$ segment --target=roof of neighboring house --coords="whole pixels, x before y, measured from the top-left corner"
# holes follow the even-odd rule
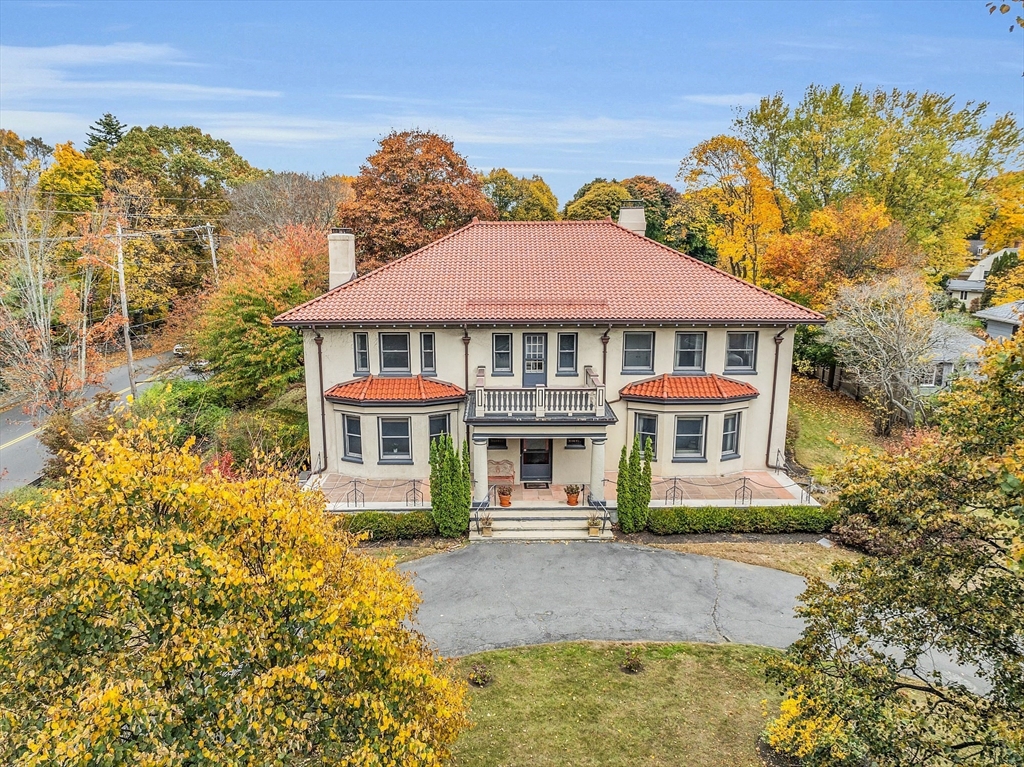
[[[476,222],[277,317],[274,324],[296,326],[340,326],[374,322],[419,324],[462,323],[512,324],[552,321],[595,323],[654,321],[737,324],[770,323],[775,324],[824,323],[824,316],[608,221]]]
[[[985,280],[968,280],[950,279],[947,284],[947,291],[960,291],[975,292],[982,293],[985,289]]]
[[[397,377],[376,377],[371,375],[366,377],[335,385],[325,392],[325,397],[331,401],[356,404],[382,404],[399,403],[406,404],[419,403],[423,404],[462,400],[465,394],[464,390],[456,385],[423,377],[422,375]]]
[[[957,363],[965,357],[973,356],[983,347],[985,342],[981,339],[964,329],[945,322],[937,322],[932,334],[932,362],[942,362]]]
[[[658,377],[629,384],[620,390],[620,395],[625,399],[635,399],[653,401],[710,403],[740,401],[758,397],[759,391],[749,384],[715,375],[688,376],[664,374]]]
[[[970,281],[979,281],[984,282],[992,268],[995,259],[1005,251],[1001,251],[998,253],[989,255],[983,258],[969,269],[966,279]]]
[[[1019,326],[1022,324],[1022,316],[1024,316],[1024,300],[1018,300],[985,309],[974,313],[975,316],[985,320],[990,320],[1007,323]]]

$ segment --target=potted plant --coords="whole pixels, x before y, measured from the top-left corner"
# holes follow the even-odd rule
[[[500,506],[505,507],[509,507],[511,504],[512,485],[499,485],[497,488],[497,493],[499,498]]]
[[[567,502],[569,506],[577,506],[579,502],[579,497],[582,487],[577,484],[569,484],[564,487],[567,498]]]
[[[589,536],[594,537],[599,536],[600,534],[602,523],[602,519],[596,511],[590,513],[587,520]]]
[[[492,537],[492,523],[493,521],[491,513],[485,513],[480,516],[479,521],[481,532],[484,537]]]

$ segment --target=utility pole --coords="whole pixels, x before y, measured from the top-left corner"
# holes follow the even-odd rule
[[[211,253],[212,264],[215,277],[215,282],[219,284],[219,275],[216,250],[213,233],[213,227],[208,221],[205,225],[206,232]]]
[[[121,224],[118,220],[116,224],[117,242],[117,269],[120,292],[121,310],[123,317],[123,328],[126,351],[130,388],[133,399],[137,397],[137,392],[133,353],[130,337],[130,321],[129,317],[124,272],[124,263]]]

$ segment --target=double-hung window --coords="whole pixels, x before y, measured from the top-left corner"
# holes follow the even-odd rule
[[[755,371],[757,332],[728,332],[727,337],[726,364],[724,368],[728,371]]]
[[[577,333],[558,333],[558,354],[557,373],[562,374],[575,374],[577,371]]]
[[[653,372],[654,336],[653,332],[623,332],[623,372]]]
[[[449,414],[445,413],[446,414],[432,415],[429,418],[429,438],[431,442],[438,438],[444,434],[450,434],[450,425]]]
[[[704,371],[704,354],[706,334],[702,332],[677,332],[675,338],[675,352],[674,367],[676,371]]]
[[[406,417],[380,417],[379,424],[382,461],[400,461],[411,460],[411,430],[410,419]]]
[[[410,373],[410,339],[408,333],[381,333],[379,337],[380,343],[381,373]]]
[[[698,459],[704,457],[705,437],[705,428],[706,418],[702,416],[677,416],[675,427],[675,436],[674,457],[680,459]]]
[[[512,363],[512,335],[507,333],[495,333],[492,337],[492,372],[496,374],[512,374],[513,370]]]
[[[722,457],[737,457],[739,454],[739,441],[740,413],[732,413],[724,415],[723,428],[722,451]]]
[[[361,425],[360,416],[346,415],[343,417],[344,423],[344,457],[355,460],[361,460],[362,456]]]
[[[368,334],[364,332],[356,332],[354,335],[354,369],[356,373],[369,373],[369,363]]]
[[[635,433],[638,438],[642,450],[646,449],[647,442],[650,441],[651,445],[651,460],[656,460],[657,444],[657,432],[658,416],[654,414],[640,413],[635,414]]]
[[[432,374],[436,372],[435,343],[435,336],[433,332],[425,332],[420,334],[421,368],[421,372],[425,374]]]

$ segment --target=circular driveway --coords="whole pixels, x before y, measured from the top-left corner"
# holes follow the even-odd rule
[[[635,545],[584,541],[564,543],[475,543],[454,551],[410,562],[399,568],[410,573],[423,599],[418,615],[418,628],[443,654],[459,656],[496,648],[572,640],[737,642],[785,648],[799,637],[803,623],[792,613],[805,584],[800,576],[741,563]]]

